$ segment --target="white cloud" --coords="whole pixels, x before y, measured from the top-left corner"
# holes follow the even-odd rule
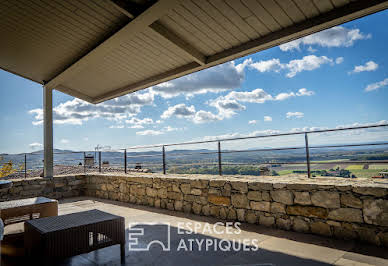
[[[133,125],[128,127],[128,128],[135,129],[142,129],[145,127],[139,124],[136,125]]]
[[[43,147],[43,144],[35,142],[30,144],[29,145],[30,148],[36,150],[34,149],[39,149]]]
[[[61,138],[60,143],[64,144],[68,144],[69,142],[69,140],[67,139],[62,139]]]
[[[258,121],[256,120],[251,120],[247,123],[250,124],[257,124]]]
[[[378,89],[382,87],[384,87],[388,85],[388,78],[385,79],[379,82],[374,83],[367,85],[367,87],[365,89],[366,92],[373,91]]]
[[[318,57],[314,55],[307,55],[309,56],[305,56],[301,59],[291,60],[286,66],[289,71],[286,76],[292,78],[290,77],[294,77],[297,73],[304,71],[310,71],[319,68],[321,65],[334,62],[333,61],[333,60],[325,56],[322,56]]]
[[[262,73],[265,72],[279,72],[282,70],[286,70],[289,72],[285,75],[290,78],[294,77],[298,73],[304,71],[310,71],[318,68],[324,64],[333,63],[333,59],[323,56],[309,55],[302,58],[303,59],[298,59],[292,60],[287,63],[281,63],[279,59],[274,58],[269,60],[256,62],[249,65],[249,68],[254,69]]]
[[[140,93],[136,92],[96,105],[88,103],[79,99],[75,99],[64,102],[53,108],[53,119],[55,124],[66,124],[81,125],[86,121],[97,118],[101,118],[114,121],[119,121],[133,116],[139,113],[142,106],[153,104],[154,99],[154,95],[148,92],[144,93]],[[29,113],[35,115],[35,121],[32,121],[33,125],[39,125],[43,123],[43,109],[34,109],[29,111]]]
[[[221,120],[224,118],[219,116],[218,116],[210,112],[202,110],[199,110],[195,115],[193,119],[193,122],[197,124],[212,122],[216,121]]]
[[[166,111],[165,110],[161,116],[162,119],[166,119],[172,116],[177,116],[178,118],[189,117],[193,116],[195,113],[195,108],[193,105],[189,106],[186,106],[186,105],[182,103],[183,104],[178,104],[174,106],[169,107]]]
[[[154,122],[151,118],[147,118],[141,119],[134,117],[133,117],[130,119],[125,121],[125,123],[130,124],[131,124],[130,128],[141,128],[145,127],[143,125],[155,124],[154,123]]]
[[[124,128],[124,125],[112,125],[108,128],[115,129],[120,129]]]
[[[250,64],[249,67],[255,69],[260,72],[267,72],[272,71],[279,72],[283,67],[284,69],[284,64],[280,63],[280,60],[274,58],[269,60],[263,61],[261,61],[253,63]]]
[[[343,63],[344,59],[343,57],[337,57],[335,61],[336,64],[340,64]]]
[[[153,136],[161,135],[166,133],[167,132],[171,132],[183,130],[186,128],[177,128],[169,126],[167,126],[160,130],[148,130],[140,131],[136,132],[137,135],[148,136],[148,135]]]
[[[279,46],[282,51],[300,50],[301,45],[312,47],[310,46],[315,45],[322,47],[348,47],[353,46],[354,42],[358,40],[368,39],[371,38],[371,35],[362,33],[359,29],[349,29],[342,26],[337,26],[308,36],[290,42]]]
[[[143,130],[145,131],[139,131],[135,133],[138,135],[147,136],[151,135],[149,136],[155,136],[164,134],[165,133],[159,130]]]
[[[233,62],[226,63],[201,71],[170,81],[151,87],[150,90],[154,93],[164,98],[172,98],[183,94],[188,97],[198,94],[202,94],[210,92],[218,92],[232,89],[240,87],[244,79],[244,69],[251,61],[251,59],[247,59],[241,64],[237,65]]]
[[[300,112],[287,112],[286,115],[287,118],[302,118],[304,117],[304,113]]]
[[[317,49],[315,49],[310,46],[309,46],[307,50],[311,53],[313,53],[317,51]]]
[[[226,99],[222,97],[220,97],[216,99],[212,101],[211,101],[209,105],[214,107],[218,110],[218,114],[220,118],[229,118],[234,115],[237,111],[241,111],[246,109],[246,107],[235,100],[233,99]]]
[[[305,88],[301,88],[301,90],[300,88],[296,94],[296,96],[311,96],[315,94],[315,92],[313,91],[309,91]]]
[[[306,96],[310,96],[314,94],[314,91],[309,91],[305,88],[300,89],[296,92],[283,92],[273,96],[269,94],[262,89],[259,88],[251,91],[242,91],[244,92],[233,91],[224,96],[221,96],[215,99],[209,101],[209,105],[216,108],[218,110],[218,114],[216,115],[212,113],[204,111],[196,116],[206,117],[206,121],[214,121],[221,120],[232,117],[234,115],[239,111],[245,110],[247,106],[245,106],[240,103],[264,103],[268,101],[283,101],[289,98],[293,97]],[[203,119],[198,119],[193,121],[201,121]]]
[[[355,66],[353,70],[349,72],[349,74],[354,73],[358,73],[368,71],[374,71],[378,69],[378,64],[373,61],[369,61],[364,64],[366,65],[361,65]]]
[[[273,120],[271,116],[264,116],[264,121],[267,122],[271,122]]]
[[[85,141],[89,141],[89,138],[88,137],[84,137],[83,140]]]
[[[264,103],[268,101],[282,101],[291,97],[302,96],[310,96],[314,94],[314,91],[309,91],[305,88],[299,89],[297,93],[291,92],[283,92],[273,96],[269,94],[262,89],[258,88],[251,91],[243,91],[241,92],[233,91],[224,96],[219,97],[211,102],[211,106],[214,101],[232,101],[252,103]]]
[[[167,132],[171,132],[176,131],[183,130],[183,128],[176,128],[169,126],[167,126],[162,129]]]

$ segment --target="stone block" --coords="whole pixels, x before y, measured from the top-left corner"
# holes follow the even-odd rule
[[[328,224],[321,222],[315,222],[310,225],[311,229],[311,232],[317,234],[327,236],[331,236],[332,233],[331,230],[330,226]]]
[[[210,206],[208,205],[206,205],[202,207],[202,214],[206,216],[209,216],[210,214]]]
[[[271,190],[273,189],[273,185],[271,183],[257,182],[249,182],[248,184],[248,188],[251,190]]]
[[[220,207],[218,206],[211,206],[210,208],[210,212],[211,216],[215,217],[219,217]]]
[[[174,203],[174,209],[177,211],[182,211],[183,207],[183,201],[179,200],[176,200]]]
[[[227,217],[227,209],[224,207],[225,208],[221,208],[219,214],[219,218],[223,219],[224,221]]]
[[[312,193],[311,198],[313,205],[326,208],[340,208],[340,200],[339,193],[335,192],[323,191],[319,191]]]
[[[311,205],[312,204],[309,192],[294,192],[295,197],[294,200],[295,204],[307,205]]]
[[[248,186],[247,182],[241,181],[231,181],[230,183],[232,187],[232,189],[236,190],[242,193],[247,193],[248,191]]]
[[[245,194],[241,194],[235,193],[231,195],[231,201],[233,206],[237,208],[248,208],[248,200],[246,195]]]
[[[300,218],[295,218],[293,221],[293,230],[297,232],[305,232],[303,233],[309,232],[310,228],[308,223],[302,219]]]
[[[150,197],[156,197],[158,193],[159,192],[155,189],[150,187],[147,187],[146,190],[146,195]]]
[[[228,197],[213,195],[208,195],[208,202],[213,203],[211,204],[226,206],[230,206],[230,198]]]
[[[181,184],[180,187],[181,191],[185,194],[189,194],[191,190],[191,185],[189,184],[183,183],[185,184]]]
[[[202,206],[199,204],[194,202],[192,206],[192,210],[195,214],[199,215],[201,212]]]
[[[209,182],[210,187],[218,187],[216,188],[223,187],[225,185],[226,181],[222,180],[210,180],[210,184]]]
[[[210,194],[215,195],[221,196],[222,194],[221,190],[217,188],[209,188],[208,192],[209,196]]]
[[[193,188],[192,190],[191,188],[190,194],[199,196],[200,195],[202,194],[202,190],[197,188]]]
[[[259,224],[266,226],[273,226],[275,223],[275,218],[270,216],[266,217],[268,216],[260,215],[259,218]]]
[[[267,201],[271,201],[270,193],[268,192],[262,192],[261,196],[262,194],[262,200]]]
[[[209,181],[207,180],[192,180],[191,182],[190,180],[191,187],[194,188],[207,188],[209,183]]]
[[[388,190],[387,188],[377,187],[369,187],[357,186],[353,188],[353,192],[363,195],[371,195],[377,197],[384,197],[384,196],[388,195]]]
[[[254,212],[250,211],[249,210],[246,214],[245,220],[249,223],[252,224],[254,224],[258,222],[258,218],[256,214]]]
[[[249,200],[260,201],[262,200],[262,193],[259,191],[249,191],[247,195],[247,197]]]
[[[238,209],[236,210],[237,214],[237,217],[238,221],[243,222],[245,221],[245,209]]]
[[[159,190],[158,188],[157,195],[158,197],[163,199],[167,198],[167,188],[160,188]]]
[[[183,200],[183,194],[181,193],[170,191],[168,192],[167,193],[167,197],[168,199],[179,200]]]
[[[291,228],[291,220],[289,219],[277,218],[276,221],[276,226],[281,229],[286,230],[290,230]]]
[[[340,201],[341,199],[341,204],[348,207],[357,208],[362,208],[362,202],[359,198],[354,196],[353,194],[347,193],[345,194],[341,194]]]
[[[276,202],[272,202],[271,205],[270,211],[273,213],[286,213],[285,206],[287,205],[280,203]]]
[[[258,202],[254,201],[250,201],[250,205],[251,209],[261,211],[269,212],[270,210],[270,202],[263,202],[265,201]]]
[[[275,190],[277,191],[272,191],[270,192],[271,196],[274,201],[282,203],[288,205],[292,205],[293,203],[293,197],[294,199],[292,192],[287,190]]]
[[[286,213],[290,215],[294,215],[307,217],[316,218],[320,218],[324,219],[327,218],[328,213],[327,209],[319,207],[307,206],[302,206],[297,205],[293,206],[287,206],[286,209]]]
[[[363,221],[362,214],[361,210],[352,208],[338,208],[340,209],[331,210],[328,215],[328,218],[333,220],[349,222],[355,222],[362,223]]]
[[[363,211],[364,221],[369,224],[371,224],[383,226],[388,226],[388,200],[380,199],[375,200],[373,199],[365,199],[363,202]]]
[[[232,220],[233,220],[233,221],[237,219],[237,213],[235,209],[229,209],[227,217],[227,219]]]

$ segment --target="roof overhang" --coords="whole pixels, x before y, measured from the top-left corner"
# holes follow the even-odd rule
[[[388,1],[378,0],[280,0],[161,0],[157,1],[141,0],[48,1],[43,5],[41,1],[22,1],[0,2],[1,16],[0,68],[37,82],[46,86],[92,103],[98,103],[139,90],[281,44],[388,8]]]

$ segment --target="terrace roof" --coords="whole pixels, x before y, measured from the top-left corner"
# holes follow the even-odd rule
[[[388,8],[388,1],[378,0],[216,0],[129,0],[55,1],[48,0],[22,1],[1,1],[0,32],[0,68],[42,84],[47,88],[60,91],[92,103],[97,103],[132,92],[197,71],[284,43],[301,37]]]

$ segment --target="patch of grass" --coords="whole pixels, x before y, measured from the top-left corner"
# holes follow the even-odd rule
[[[388,171],[388,164],[371,164],[370,166],[369,164],[369,169],[380,170],[382,170],[387,169]]]
[[[282,171],[278,171],[276,172],[280,175],[284,175],[291,174],[293,173],[293,170],[280,170]]]
[[[363,169],[363,165],[348,165],[350,166],[346,167],[346,170],[362,170]]]
[[[317,161],[313,161],[311,162],[318,163],[332,163],[332,162],[334,163],[344,161],[349,161],[349,159],[336,159],[332,160],[325,160]]]
[[[350,170],[352,174],[353,174],[357,177],[362,178],[371,178],[373,176],[378,176],[380,171],[382,170],[368,169],[363,169],[359,170]]]

